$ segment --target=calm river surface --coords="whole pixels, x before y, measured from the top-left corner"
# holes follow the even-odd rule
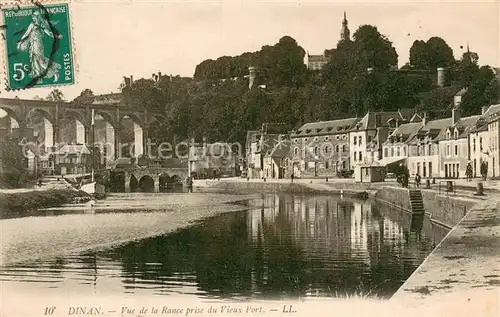
[[[265,299],[294,298],[310,296],[340,297],[356,294],[385,298],[390,297],[422,262],[446,233],[424,219],[423,226],[412,223],[410,215],[365,201],[357,201],[331,196],[297,196],[281,194],[269,194],[237,199],[233,197],[231,206],[220,201],[216,215],[170,233],[160,233],[167,223],[176,221],[175,211],[164,209],[160,203],[151,207],[152,201],[186,200],[188,196],[203,201],[203,194],[133,194],[109,196],[105,201],[96,202],[95,211],[91,213],[72,207],[24,218],[0,220],[3,229],[14,227],[23,232],[11,234],[13,249],[28,248],[39,242],[34,249],[46,248],[54,255],[35,260],[19,260],[0,267],[0,285],[4,292],[50,292],[56,296],[70,296],[67,294],[126,294],[149,295],[189,294],[198,298]],[[58,250],[64,248],[81,248],[72,239],[85,242],[90,249],[58,254]],[[106,247],[105,242],[123,234],[122,240],[132,240],[135,234],[139,240]],[[186,212],[203,212],[205,205],[184,206]],[[142,238],[142,230],[154,230],[156,237]],[[219,200],[217,194],[206,194],[212,204]],[[18,238],[23,233],[26,238]]]

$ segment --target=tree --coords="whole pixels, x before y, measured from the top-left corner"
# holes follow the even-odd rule
[[[427,62],[427,46],[425,41],[421,40],[415,40],[411,48],[410,47],[409,61],[412,66],[418,69],[425,69],[428,67]]]
[[[23,148],[19,144],[19,140],[10,138],[0,141],[0,156],[2,167],[2,173],[0,176],[3,183],[12,186],[16,186],[21,185],[25,178],[27,170],[26,157],[23,152]]]
[[[80,94],[80,95],[76,97],[73,101],[73,103],[84,104],[90,104],[94,102],[95,97],[91,89],[84,89]]]
[[[469,115],[480,113],[483,106],[489,106],[497,100],[498,94],[498,83],[493,70],[488,66],[482,66],[472,78],[472,82],[467,88],[467,90],[462,99],[461,107],[464,112],[464,114]]]
[[[455,61],[452,48],[441,38],[439,37],[431,37],[426,43],[426,53],[427,67],[431,69],[435,69],[439,67],[445,67],[453,65]]]
[[[378,70],[386,70],[393,66],[398,64],[398,55],[388,38],[381,34],[375,26],[367,25],[361,25],[353,35],[354,41],[354,50],[357,67],[356,68],[358,72],[364,72],[367,68],[372,67]]]
[[[54,90],[50,92],[48,96],[47,95],[46,100],[56,102],[64,101],[65,99],[64,94],[58,89],[54,89]]]
[[[410,62],[416,69],[426,69],[435,70],[439,67],[445,67],[452,66],[455,62],[453,51],[449,45],[440,37],[432,37],[426,42],[419,40],[415,40],[410,50]]]

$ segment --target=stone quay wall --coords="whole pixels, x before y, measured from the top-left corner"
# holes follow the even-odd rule
[[[455,226],[478,201],[472,199],[444,194],[439,194],[434,191],[422,189],[422,195],[425,212],[430,218],[433,221],[446,227],[451,228]],[[387,186],[379,189],[375,195],[375,200],[384,204],[401,209],[402,210],[411,213],[411,208],[407,189]]]

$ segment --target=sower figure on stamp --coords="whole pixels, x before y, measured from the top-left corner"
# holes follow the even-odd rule
[[[26,31],[17,44],[17,49],[20,51],[29,51],[29,58],[31,66],[30,73],[30,78],[40,78],[49,79],[54,77],[54,82],[58,82],[59,76],[58,72],[61,68],[61,65],[52,61],[44,55],[44,51],[43,38],[45,34],[53,38],[61,39],[63,35],[55,35],[52,31],[48,23],[41,15],[39,11],[35,11],[32,16],[32,21]]]

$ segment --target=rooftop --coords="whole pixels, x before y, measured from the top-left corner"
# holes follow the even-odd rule
[[[342,133],[347,133],[359,119],[357,118],[346,118],[348,119],[343,119],[327,121],[323,121],[308,123],[305,124],[295,131],[292,135],[292,137],[312,136],[316,135]]]

